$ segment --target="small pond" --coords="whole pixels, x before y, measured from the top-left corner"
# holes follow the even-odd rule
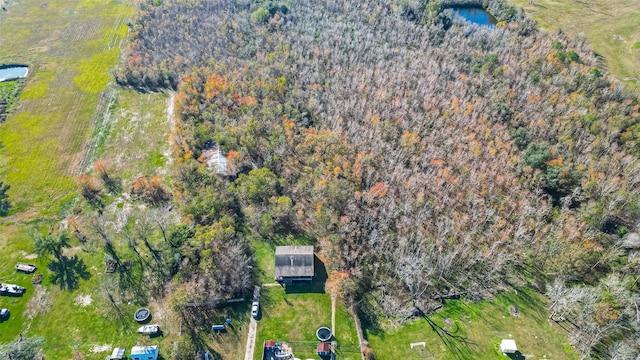
[[[26,77],[28,73],[28,67],[24,66],[0,66],[0,82],[4,81],[17,79]]]
[[[455,14],[460,16],[466,20],[473,23],[492,27],[496,25],[498,21],[495,17],[490,14],[485,10],[481,8],[471,7],[454,7],[452,9]]]

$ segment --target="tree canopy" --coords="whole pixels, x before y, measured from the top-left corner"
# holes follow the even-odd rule
[[[288,235],[312,237],[330,261],[329,269],[349,273],[344,292],[352,299],[368,298],[391,318],[406,318],[417,310],[426,311],[438,306],[438,299],[462,293],[476,300],[489,297],[509,283],[534,286],[543,292],[545,282],[570,280],[577,290],[560,292],[558,303],[570,304],[569,299],[590,299],[590,305],[556,307],[551,310],[584,325],[574,331],[573,343],[583,354],[604,356],[611,342],[621,342],[637,354],[640,348],[633,338],[639,329],[637,299],[625,301],[624,294],[638,290],[632,274],[637,265],[635,248],[620,247],[638,228],[640,105],[636,96],[618,82],[606,77],[584,39],[570,40],[560,33],[539,33],[534,23],[501,0],[487,1],[485,6],[502,21],[498,27],[479,27],[457,18],[447,8],[456,3],[480,4],[472,1],[404,1],[382,0],[364,3],[338,0],[286,4],[242,0],[186,1],[176,0],[144,6],[117,77],[120,83],[145,89],[176,88],[179,119],[172,139],[179,158],[175,187],[182,214],[196,228],[184,254],[190,261],[184,268],[185,279],[208,291],[220,293],[218,285],[234,295],[250,289],[252,278],[248,240],[270,241]],[[214,147],[225,155],[228,165],[222,175],[208,168],[207,155]],[[615,293],[605,290],[612,283],[621,285]],[[594,324],[610,324],[602,333]],[[225,272],[228,261],[239,265]],[[196,290],[186,296],[201,297]]]

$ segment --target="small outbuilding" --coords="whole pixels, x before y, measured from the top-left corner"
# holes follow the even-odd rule
[[[125,348],[114,348],[110,357],[107,358],[110,360],[120,360],[124,359]]]
[[[515,340],[511,339],[503,339],[500,344],[500,350],[504,355],[516,353],[518,350]]]
[[[134,346],[131,350],[131,360],[157,360],[159,351],[157,346]]]
[[[269,350],[273,350],[276,349],[277,345],[276,341],[272,340],[266,340],[264,343],[264,348]]]
[[[331,355],[331,348],[330,344],[325,342],[322,342],[318,344],[317,349],[317,354],[320,356],[327,356]]]
[[[277,246],[275,254],[275,280],[280,283],[290,283],[294,281],[312,281],[315,274],[314,263],[314,255],[313,246]]]

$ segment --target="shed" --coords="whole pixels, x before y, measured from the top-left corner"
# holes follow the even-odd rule
[[[287,283],[293,281],[312,281],[315,274],[314,265],[314,257],[313,246],[277,246],[275,253],[275,281]]]
[[[211,148],[205,149],[202,152],[202,157],[204,162],[209,170],[212,170],[219,174],[226,174],[228,167],[228,161],[225,155],[215,143],[210,143]]]
[[[109,359],[116,360],[120,360],[124,359],[125,348],[114,348],[112,353]]]
[[[157,346],[134,346],[131,350],[131,360],[157,360],[159,351]]]
[[[330,344],[325,342],[322,342],[318,344],[317,349],[317,354],[321,356],[326,356],[331,355],[331,348]]]
[[[503,339],[500,344],[500,351],[504,354],[512,354],[517,352],[518,350],[515,340],[511,339]]]

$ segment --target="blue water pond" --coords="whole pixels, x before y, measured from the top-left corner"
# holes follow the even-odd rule
[[[0,82],[10,80],[27,77],[28,72],[28,68],[23,66],[14,66],[16,67],[12,67],[0,68]]]
[[[453,12],[468,21],[476,24],[494,27],[497,22],[497,19],[482,8],[464,7],[466,8],[453,8]]]

